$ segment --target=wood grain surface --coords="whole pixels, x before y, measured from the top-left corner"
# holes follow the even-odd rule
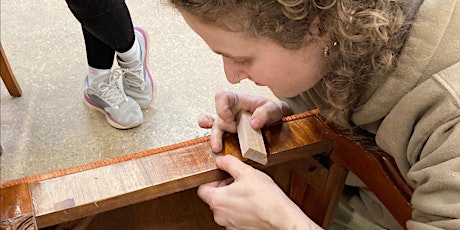
[[[204,141],[142,157],[58,177],[30,183],[31,194],[35,201],[35,217],[39,227],[45,227],[77,219],[164,196],[196,187],[202,184],[226,178],[228,175],[216,167],[214,159],[217,155],[211,152],[209,141]],[[325,126],[317,117],[310,114],[300,119],[293,119],[263,129],[268,147],[268,164],[264,166],[247,162],[257,168],[261,168],[280,164],[313,155],[329,151],[331,147],[331,138],[325,130]],[[236,135],[226,134],[224,138],[224,151],[218,155],[231,154],[242,159]]]
[[[251,114],[248,112],[243,110],[238,113],[236,123],[237,121],[237,131],[240,147],[241,152],[243,157],[254,161],[261,164],[266,165],[268,161],[266,147],[265,149],[265,144],[261,130],[256,130],[251,127],[250,123],[251,119]]]
[[[34,217],[32,200],[28,184],[19,184],[14,186],[3,189],[0,191],[1,195],[1,230],[10,230],[8,229],[17,230],[34,230],[38,229]]]

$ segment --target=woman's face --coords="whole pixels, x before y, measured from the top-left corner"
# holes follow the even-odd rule
[[[248,79],[260,86],[267,86],[277,97],[292,97],[313,87],[321,78],[323,74],[323,67],[325,63],[324,53],[324,48],[316,42],[313,42],[309,45],[296,50],[292,50],[286,49],[272,41],[266,38],[249,38],[242,33],[227,31],[215,25],[205,24],[201,22],[195,17],[187,13],[182,12],[183,17],[188,24],[207,44],[214,52],[222,56],[225,73],[228,81],[233,84],[237,83],[244,79]]]

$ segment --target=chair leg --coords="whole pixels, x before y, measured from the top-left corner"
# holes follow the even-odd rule
[[[313,185],[315,184],[312,178],[308,178],[295,172],[292,174],[291,183],[290,198],[314,221],[325,229],[330,229],[334,213],[342,193],[346,177],[348,170],[337,164],[333,163],[328,170],[326,177],[321,179],[325,182],[323,186],[318,187]]]
[[[19,97],[22,95],[22,91],[18,83],[17,82],[15,77],[9,64],[2,46],[0,45],[0,50],[1,54],[0,61],[0,75],[5,85],[11,96],[15,97]]]
[[[329,174],[327,178],[325,190],[319,194],[314,192],[316,199],[314,195],[310,196],[307,194],[308,199],[304,202],[303,208],[306,209],[307,207],[311,209],[311,201],[318,199],[324,206],[321,208],[323,209],[322,214],[316,216],[316,218],[322,218],[323,221],[321,226],[325,229],[330,229],[332,224],[334,214],[337,207],[344,188],[346,178],[348,173],[347,169],[337,164],[333,163],[329,169]]]

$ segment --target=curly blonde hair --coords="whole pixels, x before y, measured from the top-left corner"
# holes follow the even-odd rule
[[[352,109],[358,106],[359,100],[370,79],[374,77],[385,77],[395,68],[398,55],[407,37],[412,18],[406,17],[406,12],[410,11],[407,1],[399,0],[376,0],[372,1],[354,0],[168,0],[172,5],[178,9],[189,13],[197,17],[203,22],[217,25],[227,30],[243,32],[250,36],[260,36],[267,37],[287,49],[298,49],[311,42],[318,41],[319,36],[327,34],[331,39],[328,55],[329,71],[315,87],[315,91],[320,90],[326,103],[320,107],[322,114],[330,121],[345,128],[351,128],[350,116]],[[317,15],[320,21],[319,30],[321,34],[315,36],[310,33],[310,25]]]

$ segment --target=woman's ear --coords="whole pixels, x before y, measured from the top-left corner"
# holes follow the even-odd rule
[[[328,34],[326,29],[321,27],[320,23],[320,19],[318,15],[316,16],[315,16],[310,26],[310,34],[317,37],[318,38],[325,44],[329,44],[331,40],[329,34]]]
[[[326,32],[321,30],[323,29],[320,28],[320,20],[318,15],[316,16],[315,16],[310,26],[310,32],[311,34],[316,36],[320,36]]]

